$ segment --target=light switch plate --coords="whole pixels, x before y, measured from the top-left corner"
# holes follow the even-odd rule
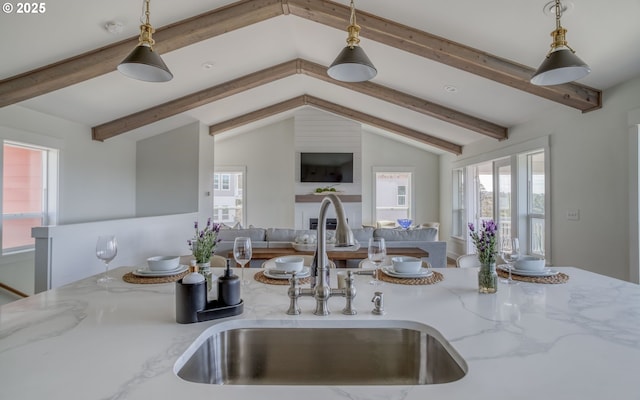
[[[578,221],[580,218],[580,213],[579,209],[571,209],[567,210],[567,220],[572,221]]]

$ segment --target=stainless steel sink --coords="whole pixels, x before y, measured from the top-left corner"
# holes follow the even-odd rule
[[[331,324],[297,321],[295,327],[284,327],[270,321],[236,321],[228,327],[215,326],[206,331],[185,353],[177,362],[174,371],[184,380],[200,383],[235,385],[418,385],[446,383],[461,379],[466,373],[467,367],[465,362],[435,329],[425,325],[408,322],[388,321],[382,324],[374,321],[335,322]]]

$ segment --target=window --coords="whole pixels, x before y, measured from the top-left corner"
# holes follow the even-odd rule
[[[229,174],[221,174],[217,173],[215,174],[214,175],[214,190],[225,190],[227,191],[231,189],[231,175]]]
[[[494,162],[494,173],[497,178],[495,181],[496,186],[495,191],[497,194],[495,201],[496,210],[495,211],[496,216],[495,220],[498,227],[498,239],[502,240],[506,238],[517,237],[517,235],[512,235],[513,200],[512,185],[511,160],[508,158],[500,160]]]
[[[401,185],[397,187],[397,205],[400,206],[406,206],[407,202],[406,197],[407,187],[403,185]]]
[[[483,220],[494,219],[494,203],[493,180],[493,164],[490,162],[477,165],[474,169],[475,171],[475,179],[476,187],[475,191],[477,200],[477,215],[478,217],[476,222],[479,222]]]
[[[530,241],[529,246],[531,255],[532,254],[545,256],[545,167],[544,152],[536,152],[538,153],[527,154],[526,159],[527,163],[528,199],[527,225]]]
[[[394,221],[405,218],[411,219],[412,213],[412,172],[402,169],[397,171],[390,171],[386,170],[374,171],[375,182],[374,185],[375,199],[374,212],[374,221]]]
[[[546,156],[548,149],[548,137],[531,141],[478,156],[469,163],[462,162],[453,164],[452,186],[453,190],[452,203],[452,236],[464,239],[467,244],[466,249],[468,253],[475,252],[474,246],[468,239],[466,223],[478,224],[487,219],[493,219],[497,222],[499,240],[508,237],[519,237],[522,253],[550,257],[548,240],[550,227],[546,207],[549,198],[547,173],[549,160]],[[460,202],[465,192],[469,194],[468,199],[462,202],[468,211],[464,219],[464,227],[460,221],[463,207]],[[464,175],[474,177],[472,181],[464,182]]]
[[[231,184],[231,176],[228,174],[224,174],[220,177],[222,178],[222,185],[221,190],[230,190]]]
[[[34,240],[31,236],[31,228],[55,223],[54,217],[56,205],[57,151],[18,143],[5,141],[3,147],[2,226],[2,253],[7,254],[34,249]]]
[[[240,225],[241,226],[245,224],[245,210],[244,206],[245,201],[244,197],[245,167],[216,167],[216,171],[214,174],[213,185],[214,189],[213,208],[213,220],[218,223],[221,223],[232,226]]]
[[[464,169],[460,168],[453,170],[452,195],[453,204],[452,211],[452,236],[460,238],[466,236],[466,208],[465,203],[466,199],[465,192],[465,178]]]
[[[220,174],[214,174],[214,178],[213,187],[214,190],[220,190]]]

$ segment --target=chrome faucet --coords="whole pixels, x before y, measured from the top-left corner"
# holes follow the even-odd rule
[[[336,243],[336,247],[347,247],[356,245],[353,233],[348,225],[346,217],[342,203],[337,195],[330,193],[325,196],[321,203],[318,220],[318,230],[317,247],[312,265],[311,274],[311,288],[301,288],[299,294],[301,296],[311,296],[315,298],[316,302],[316,309],[313,314],[324,316],[330,314],[327,304],[329,298],[333,296],[340,296],[347,297],[347,306],[342,312],[346,314],[355,314],[355,310],[352,309],[351,303],[355,295],[355,287],[353,287],[353,280],[352,275],[349,276],[350,280],[347,285],[347,288],[331,288],[329,278],[329,262],[326,250],[326,216],[327,210],[330,204],[334,206],[337,218],[337,225],[335,235]]]

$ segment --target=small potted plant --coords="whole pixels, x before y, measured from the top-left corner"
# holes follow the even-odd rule
[[[207,288],[211,290],[211,282],[210,259],[214,252],[217,244],[219,242],[218,235],[220,228],[220,224],[210,222],[212,218],[208,218],[205,228],[199,231],[198,221],[194,221],[195,236],[187,242],[198,266],[198,270],[207,280]]]
[[[470,232],[470,236],[476,248],[476,252],[481,265],[478,274],[478,284],[480,293],[495,293],[497,290],[497,276],[496,267],[497,247],[496,238],[497,226],[493,220],[487,220],[482,222],[480,229],[477,232],[473,223],[469,223],[468,227]]]

